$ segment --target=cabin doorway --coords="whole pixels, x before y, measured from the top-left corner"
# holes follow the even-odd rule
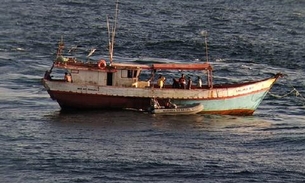
[[[107,75],[107,86],[112,86],[113,84],[113,73],[112,72],[108,72]]]

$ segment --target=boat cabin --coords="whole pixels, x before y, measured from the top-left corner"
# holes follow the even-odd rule
[[[73,58],[63,58],[59,57],[54,63],[54,67],[66,70],[71,76],[72,82],[80,84],[88,84],[104,86],[130,87],[143,88],[150,87],[156,72],[157,71],[190,71],[194,70],[201,71],[205,70],[208,71],[208,86],[212,86],[212,68],[209,63],[200,63],[184,64],[180,63],[170,64],[156,64],[148,65],[125,63],[114,63],[107,65],[105,61],[101,60],[96,63],[85,63],[77,60]],[[169,85],[165,87],[172,87]],[[145,71],[144,73],[141,71]]]
[[[92,84],[104,86],[132,87],[142,87],[142,88],[151,86],[149,81],[139,81],[139,77],[143,69],[148,69],[148,66],[143,65],[131,64],[127,64],[117,63],[110,65],[103,65],[102,67],[100,63],[105,61],[100,61],[97,63],[83,63],[76,60],[77,59],[69,58],[64,61],[58,59],[53,63],[56,68],[64,69],[70,74],[73,82],[80,84]]]
[[[45,79],[51,79],[50,75],[54,67],[56,68],[65,70],[71,79],[71,82],[84,85],[89,84],[103,86],[130,87],[143,88],[150,87],[154,79],[156,71],[172,71],[176,72],[183,71],[207,71],[207,88],[213,88],[212,77],[212,66],[208,62],[204,63],[170,63],[154,64],[150,65],[127,63],[112,63],[112,52],[110,52],[110,63],[107,64],[105,60],[99,60],[97,63],[85,62],[80,61],[75,58],[71,57],[65,57],[62,55],[64,47],[62,39],[59,43],[57,53],[57,57],[53,64],[52,68],[45,73]],[[148,71],[147,74],[142,77],[141,72],[144,71]],[[174,86],[174,82],[172,85],[163,86],[165,87],[170,87]],[[174,78],[173,81],[177,81]],[[140,80],[140,78],[144,80]]]

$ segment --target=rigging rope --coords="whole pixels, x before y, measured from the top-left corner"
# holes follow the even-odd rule
[[[268,93],[272,96],[276,98],[283,98],[288,96],[293,93],[295,93],[295,97],[300,97],[302,101],[303,105],[305,105],[305,97],[294,87],[292,85],[289,81],[288,83],[293,89],[289,92],[281,96],[279,95],[274,94],[269,91]]]
[[[294,87],[291,91],[282,96],[275,94],[274,94],[270,92],[269,93],[270,95],[276,98],[282,98],[286,97],[292,93],[295,92],[297,97],[299,93]]]

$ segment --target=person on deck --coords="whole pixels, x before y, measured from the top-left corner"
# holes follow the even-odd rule
[[[169,98],[168,101],[166,103],[166,108],[177,108],[177,105],[173,103],[172,104]]]
[[[157,81],[157,85],[161,88],[159,89],[163,88],[164,84],[164,83],[166,79],[164,76],[160,75],[159,76],[159,77]]]
[[[71,82],[72,80],[71,75],[66,72],[65,71],[65,75],[64,78],[66,82]]]
[[[175,78],[173,78],[173,81],[172,88],[180,88],[179,80]]]
[[[150,104],[153,109],[157,109],[161,108],[161,107],[157,99],[155,98],[151,98]]]
[[[184,74],[183,73],[179,79],[180,88],[185,89],[186,87],[186,82]]]
[[[200,76],[198,76],[197,87],[201,88],[202,86],[202,80]]]
[[[188,77],[188,81],[187,88],[190,90],[192,86],[192,82],[191,77]]]
[[[44,79],[51,80],[52,78],[51,74],[50,76],[51,72],[48,70],[45,72]]]

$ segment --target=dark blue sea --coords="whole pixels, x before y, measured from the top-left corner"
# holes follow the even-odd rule
[[[220,0],[120,0],[119,6],[117,32],[115,40],[114,61],[155,62],[204,62],[206,58],[203,32],[207,32],[208,57],[214,68],[214,81],[218,83],[233,83],[265,78],[281,71],[285,76],[278,81],[254,114],[246,117],[205,115],[163,117],[132,111],[95,111],[63,113],[56,101],[52,101],[40,81],[46,70],[50,68],[55,57],[58,42],[63,38],[66,49],[77,45],[74,55],[85,58],[92,48],[98,49],[90,59],[108,58],[107,46],[108,42],[106,15],[113,22],[116,1],[96,0],[2,0],[0,4],[0,183],[22,183],[119,182],[229,182],[305,182],[305,80],[305,0],[236,0],[232,1]]]

